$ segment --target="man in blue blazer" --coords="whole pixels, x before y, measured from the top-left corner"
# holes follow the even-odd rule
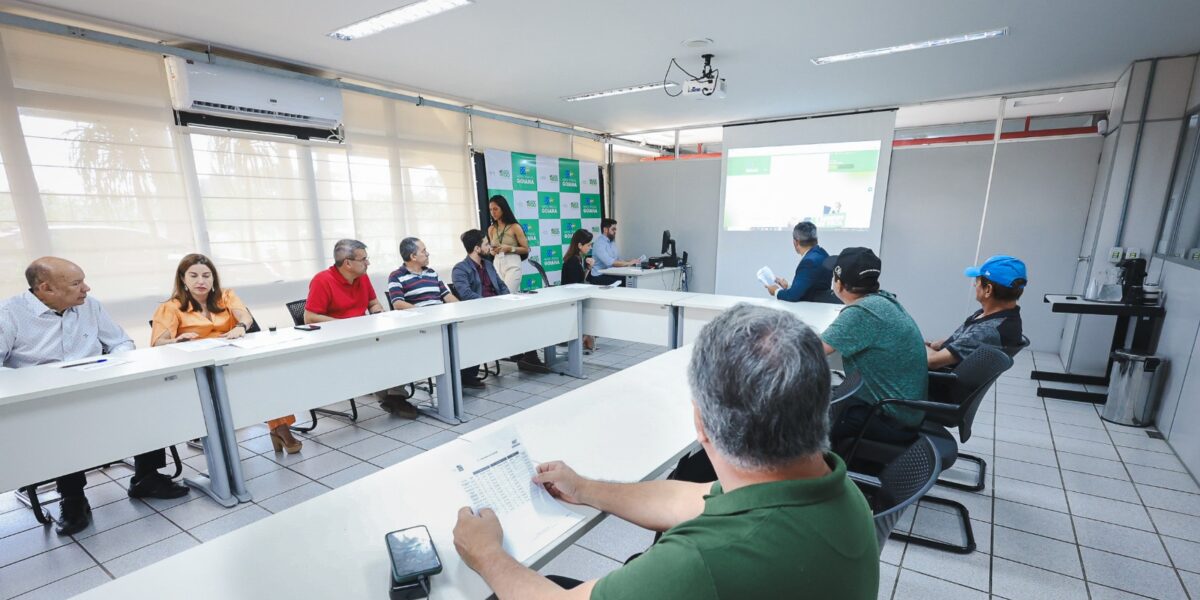
[[[455,266],[452,271],[452,279],[457,297],[463,301],[508,294],[510,291],[495,269],[491,261],[483,259],[491,250],[490,242],[480,229],[472,229],[462,234],[461,239],[468,254],[466,258]]]
[[[452,276],[455,295],[463,301],[509,294],[510,290],[499,276],[492,263],[483,257],[491,253],[491,246],[485,234],[480,229],[472,229],[463,233],[460,238],[467,253],[466,258],[453,267]],[[551,372],[539,358],[535,350],[510,357],[518,363],[518,370],[541,373]],[[479,388],[485,385],[477,379],[478,366],[462,369],[463,386]]]
[[[832,271],[824,265],[825,260],[830,255],[818,245],[817,228],[812,222],[804,221],[796,225],[793,230],[793,242],[795,250],[801,257],[791,284],[784,278],[776,277],[775,284],[766,286],[769,293],[778,299],[791,302],[805,301],[830,302]]]

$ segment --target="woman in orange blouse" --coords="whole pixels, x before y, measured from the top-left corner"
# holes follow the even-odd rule
[[[172,297],[158,307],[152,321],[152,346],[184,342],[195,339],[216,338],[236,339],[243,336],[253,320],[245,306],[232,290],[222,290],[217,272],[211,260],[202,254],[188,254],[178,264]],[[286,450],[289,455],[300,451],[302,443],[293,436],[289,427],[296,422],[295,416],[289,416],[267,422],[275,452]]]

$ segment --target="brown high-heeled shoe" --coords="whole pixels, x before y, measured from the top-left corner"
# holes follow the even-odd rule
[[[270,437],[274,451],[277,452],[286,451],[287,454],[294,454],[299,452],[302,448],[302,442],[294,438],[291,434],[290,429],[286,426],[281,426],[270,432]],[[278,433],[281,429],[285,433],[282,435]]]

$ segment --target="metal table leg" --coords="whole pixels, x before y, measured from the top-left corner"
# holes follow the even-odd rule
[[[229,399],[222,366],[210,367],[214,383],[213,388],[215,392],[214,400],[220,424],[219,437],[215,443],[210,439],[205,440],[206,449],[218,445],[225,454],[225,460],[230,489],[233,495],[241,502],[248,502],[253,499],[246,486],[240,463],[240,453],[233,422]],[[210,459],[210,474],[212,473]]]
[[[423,407],[418,409],[421,414],[451,425],[457,425],[463,422],[466,415],[462,408],[461,376],[458,361],[457,325],[453,322],[442,326],[443,330],[442,343],[443,362],[445,366],[444,373],[437,376],[436,392],[437,402],[436,410],[431,410]]]
[[[216,388],[215,381],[211,374],[211,367],[203,367],[195,370],[196,380],[200,397],[202,412],[208,434],[201,441],[206,459],[208,471],[208,476],[202,474],[183,479],[187,485],[204,493],[223,506],[228,508],[236,505],[239,501],[232,492],[230,486],[228,464],[225,447],[220,441],[222,434],[222,420],[217,399],[213,392]]]

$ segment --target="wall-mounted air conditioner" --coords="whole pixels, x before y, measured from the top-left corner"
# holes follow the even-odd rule
[[[339,128],[342,122],[343,106],[341,90],[332,86],[240,68],[197,62],[177,57],[166,57],[167,72],[173,106],[176,111],[280,125],[331,130]]]

